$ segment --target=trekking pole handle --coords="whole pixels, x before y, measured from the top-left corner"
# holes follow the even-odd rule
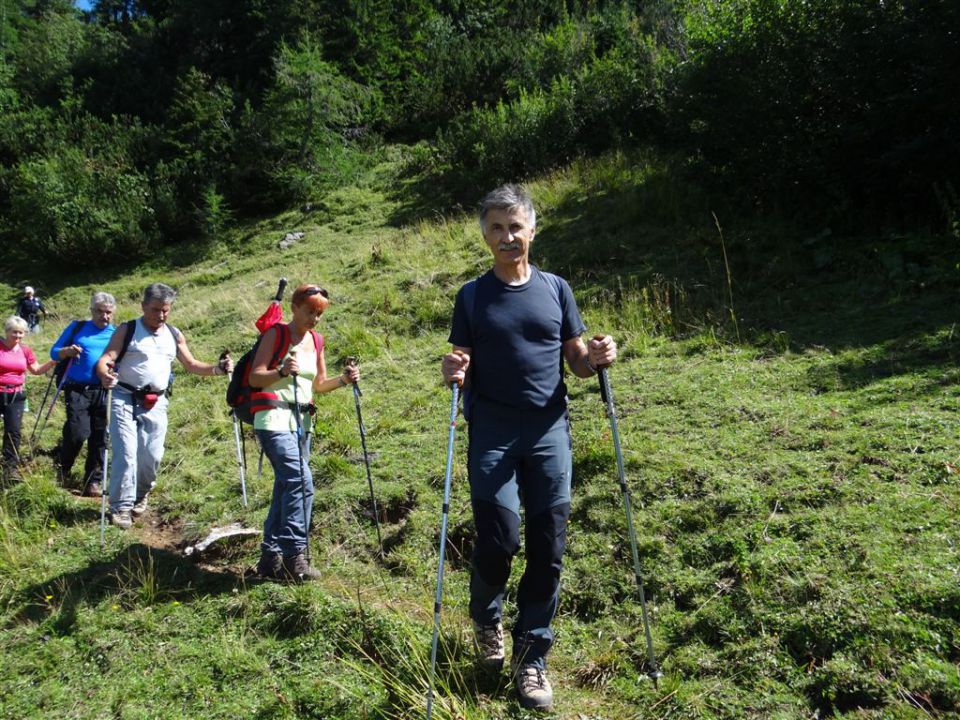
[[[288,282],[287,278],[281,277],[278,284],[278,288],[275,296],[273,301],[281,302],[284,293],[287,286]]]
[[[598,333],[593,336],[594,340],[600,341],[604,340],[606,336]],[[610,367],[610,363],[605,364],[597,364],[597,371]],[[589,361],[589,355],[588,358]]]
[[[218,360],[218,367],[226,372],[226,369],[224,366],[225,361],[230,357],[230,353],[228,348],[225,348],[221,353]],[[232,372],[227,372],[228,378],[232,377]]]
[[[359,358],[356,356],[348,356],[344,361],[344,367],[347,368],[359,366]],[[359,386],[359,382],[352,383],[354,395],[358,398],[362,396],[363,394]]]
[[[465,378],[463,379],[459,379],[454,382],[445,383],[447,387],[451,387],[451,388],[455,385],[460,389],[462,389],[464,384]],[[468,356],[460,350],[454,350],[453,354],[461,358]]]

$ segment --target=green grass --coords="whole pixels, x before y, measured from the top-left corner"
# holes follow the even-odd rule
[[[558,718],[801,718],[849,715],[865,718],[955,717],[960,703],[960,621],[958,391],[955,269],[934,238],[862,238],[826,252],[824,237],[798,240],[784,223],[740,223],[721,217],[733,284],[729,284],[708,201],[649,157],[613,157],[580,163],[531,185],[542,209],[535,261],[570,277],[590,331],[607,330],[618,338],[622,358],[611,371],[657,653],[666,675],[657,688],[650,683],[610,431],[595,381],[570,380],[575,470],[574,501],[552,670]],[[256,337],[252,322],[265,308],[280,276],[323,283],[334,300],[323,322],[329,367],[352,354],[362,358],[363,412],[388,555],[379,562],[353,400],[347,391],[319,397],[312,465],[317,485],[312,551],[325,579],[309,587],[278,587],[243,575],[259,554],[256,538],[224,543],[195,561],[181,552],[214,526],[236,521],[259,528],[267,510],[272,474],[259,478],[250,436],[249,507],[242,507],[223,381],[177,374],[164,464],[149,515],[126,534],[109,527],[105,549],[99,547],[99,505],[56,487],[50,457],[38,452],[20,485],[0,491],[0,718],[396,718],[421,717],[428,662],[449,404],[438,374],[455,290],[485,268],[486,255],[473,218],[456,214],[395,226],[389,219],[404,215],[393,164],[385,163],[357,186],[342,188],[313,216],[293,212],[247,225],[197,259],[183,249],[116,276],[51,279],[45,299],[62,320],[82,314],[91,291],[103,287],[119,298],[119,321],[136,316],[141,287],[160,279],[181,291],[172,316],[198,358],[210,360],[227,346],[238,356]],[[526,719],[507,680],[479,676],[470,659],[467,585],[471,526],[465,468],[465,426],[458,425],[436,717]],[[40,439],[44,451],[55,445],[63,415],[58,408]],[[30,342],[45,352],[59,327],[52,321]],[[289,230],[304,230],[305,240],[283,252],[275,244]],[[34,377],[28,386],[35,413],[46,382]],[[523,560],[520,556],[508,590],[508,621]]]

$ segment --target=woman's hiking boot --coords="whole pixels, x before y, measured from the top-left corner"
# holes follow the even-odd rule
[[[280,580],[284,579],[283,566],[283,556],[278,552],[262,551],[261,556],[257,564],[256,569],[257,574],[262,578]]]
[[[296,582],[305,582],[319,579],[322,575],[318,570],[310,565],[304,553],[302,552],[296,555],[283,557],[283,570],[289,580]]]
[[[13,485],[22,482],[22,476],[19,467],[15,462],[4,464],[3,475],[4,482],[8,485]]]

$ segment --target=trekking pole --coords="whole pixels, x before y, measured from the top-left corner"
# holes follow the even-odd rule
[[[236,449],[236,457],[238,466],[242,495],[242,505],[247,508],[248,502],[245,478],[245,459],[243,454],[241,445],[242,429],[235,410],[230,414],[232,415],[234,436]],[[225,349],[221,354],[220,359],[221,362],[229,357],[229,351]],[[232,379],[232,372],[228,374],[228,384]]]
[[[459,387],[458,383],[451,383],[452,395],[443,501],[441,529],[439,551],[439,564],[437,576],[434,610],[434,619],[431,649],[431,660],[427,700],[426,719],[430,720],[432,713],[433,695],[436,661],[438,648],[440,617],[442,598],[442,586],[444,570],[445,549],[451,488],[451,484],[455,431],[459,394]]]
[[[369,457],[366,442],[366,436],[365,427],[362,419],[360,399],[362,395],[358,382],[352,383],[356,411],[364,458],[373,514],[376,526],[380,556],[383,557],[384,553],[381,532],[378,509],[372,480]],[[354,357],[348,357],[346,361],[346,366],[354,366],[358,364],[358,359]]]
[[[62,389],[67,381],[67,376],[75,357],[71,357],[68,361],[61,379],[44,416],[42,423],[39,424],[39,434],[42,435],[43,430],[51,414]],[[30,443],[32,449],[34,442],[37,433],[37,423],[35,423],[34,431],[31,436]],[[38,412],[38,423],[40,419],[40,415]],[[54,376],[50,376],[52,381]],[[46,398],[43,399],[45,404]]]
[[[110,491],[109,458],[112,393],[112,389],[108,389],[106,396],[106,416],[105,439],[103,453],[103,467],[102,471],[104,481],[101,493],[100,543],[101,550],[103,549],[105,538],[106,510],[107,500]]]
[[[618,427],[611,386],[608,375],[608,365],[598,367],[601,396],[606,405],[616,457],[620,487],[622,493],[631,548],[635,579],[641,604],[642,616],[646,640],[649,669],[647,675],[657,688],[658,679],[663,676],[655,657],[644,588],[642,578],[635,530],[633,520],[630,492],[626,482],[622,452]],[[602,339],[603,336],[596,336],[595,339]]]
[[[306,496],[307,492],[305,474],[303,452],[303,437],[304,433],[298,398],[298,373],[291,373],[293,378],[294,414],[297,427],[297,444],[300,473],[302,497],[301,496],[304,519],[306,540],[305,553],[306,560],[310,562],[309,528],[310,524],[310,519],[307,515],[307,503]],[[291,348],[289,352],[290,356],[296,358],[296,348]]]
[[[288,284],[288,281],[286,277],[281,277],[278,282],[278,287],[277,291],[273,300],[278,303],[282,302],[284,292]]]
[[[51,374],[45,394],[40,406],[41,410],[45,406],[53,385],[55,375]],[[37,429],[41,419],[42,412],[37,412],[35,423],[30,439],[29,444],[32,450],[35,437],[37,433]]]

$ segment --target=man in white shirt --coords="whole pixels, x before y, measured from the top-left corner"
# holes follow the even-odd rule
[[[174,359],[179,359],[187,372],[199,375],[226,375],[232,371],[232,359],[226,358],[219,363],[203,363],[194,358],[182,333],[166,322],[177,293],[164,283],[153,283],[144,290],[141,317],[118,327],[95,369],[104,387],[112,390],[110,417],[111,456],[109,493],[111,520],[115,526],[126,529],[132,525],[133,517],[138,517],[146,511],[148,494],[154,485],[163,454],[167,423],[167,407]]]

